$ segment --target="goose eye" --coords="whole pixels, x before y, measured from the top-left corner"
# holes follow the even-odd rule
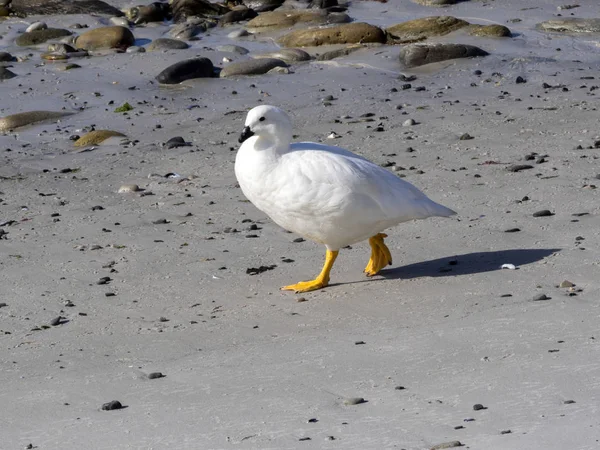
[[[261,121],[265,121],[265,117],[263,117],[265,116],[261,117],[260,116],[259,121],[263,122]]]

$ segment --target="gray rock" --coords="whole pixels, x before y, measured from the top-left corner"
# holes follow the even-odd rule
[[[177,39],[188,40],[194,40],[196,36],[205,32],[210,28],[214,27],[218,24],[215,20],[196,18],[192,18],[186,22],[178,24],[172,27],[169,33],[170,36]]]
[[[177,84],[189,79],[201,78],[205,78],[214,76],[214,67],[210,59],[202,57],[198,58],[185,60],[172,65],[163,70],[156,78],[161,84]]]
[[[487,52],[478,47],[464,44],[442,43],[427,44],[423,43],[413,44],[405,45],[400,51],[399,59],[405,66],[409,68],[437,62],[459,58],[475,57],[489,55]]]
[[[176,50],[180,50],[189,48],[189,45],[185,42],[177,39],[163,38],[158,38],[150,43],[147,48],[148,51],[155,51]]]
[[[543,22],[537,25],[537,28],[543,31],[559,32],[566,33],[596,33],[600,32],[600,18],[566,18],[564,19],[555,19]]]
[[[4,66],[0,66],[0,81],[8,80],[13,78],[17,76],[16,74],[5,67]]]
[[[102,410],[106,410],[107,411],[121,409],[123,408],[123,405],[118,400],[115,400],[111,401],[102,405]]]
[[[250,59],[242,61],[230,63],[222,69],[220,76],[221,78],[233,76],[246,75],[255,75],[264,74],[276,67],[287,67],[287,64],[283,60],[272,58],[266,58],[262,59]]]
[[[47,29],[35,30],[35,31],[23,33],[22,35],[18,36],[15,42],[18,46],[31,46],[38,45],[52,39],[57,39],[66,36],[70,36],[72,33],[69,31],[64,29],[48,28]]]
[[[240,55],[244,55],[249,53],[249,50],[243,47],[235,45],[220,45],[216,47],[217,50],[223,52],[236,53]]]
[[[0,52],[0,62],[10,62],[14,61],[15,58],[9,53],[7,52]]]

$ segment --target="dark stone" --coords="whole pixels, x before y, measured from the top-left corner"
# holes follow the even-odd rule
[[[523,170],[533,169],[532,168],[534,167],[532,165],[528,165],[523,164],[519,165],[512,165],[507,167],[507,170],[511,172],[519,172]]]
[[[0,52],[0,62],[11,62],[15,60],[15,59],[10,53],[6,52]]]
[[[505,230],[506,233],[510,233],[519,232],[521,231],[520,228],[512,228]]]
[[[478,47],[464,44],[443,43],[425,44],[410,44],[401,48],[399,56],[400,61],[407,67],[417,67],[423,65],[452,59],[461,58],[487,56],[489,53]]]
[[[160,372],[153,372],[148,375],[149,380],[150,379],[156,379],[166,377]]]
[[[252,9],[248,8],[233,10],[223,15],[218,23],[221,25],[249,20],[258,16],[257,12]]]
[[[522,78],[524,77],[518,76],[515,81],[517,85],[518,84],[521,84],[526,83],[526,79]]]
[[[0,66],[0,81],[11,79],[17,76],[16,74],[5,67],[4,66]]]
[[[189,146],[190,144],[186,142],[183,138],[183,137],[178,136],[176,137],[170,138],[164,145],[166,149],[171,149],[180,147]]]
[[[102,410],[108,411],[122,409],[123,405],[119,401],[115,400],[109,402],[102,405]]]
[[[11,9],[18,15],[48,15],[71,14],[100,14],[114,16],[123,16],[123,12],[116,8],[100,0],[13,0],[10,4]]]
[[[71,35],[72,33],[69,31],[64,29],[48,28],[24,33],[16,38],[15,43],[19,46],[32,46],[40,44],[52,39],[56,39]]]
[[[214,77],[214,67],[210,59],[202,57],[198,58],[186,60],[173,64],[162,71],[156,78],[157,81],[162,84],[177,84],[189,79]]]
[[[486,407],[481,404],[474,404],[473,406],[473,410],[477,411],[487,409]]]
[[[544,217],[553,216],[554,214],[549,210],[541,210],[533,213],[533,217]]]
[[[255,275],[271,270],[278,266],[274,265],[271,265],[269,266],[261,266],[257,268],[248,268],[245,272],[249,275]]]
[[[282,60],[275,58],[257,58],[255,59],[249,59],[241,61],[232,62],[227,65],[221,70],[220,75],[221,78],[232,76],[249,75],[258,75],[263,74],[276,67],[287,67],[288,65]]]
[[[60,316],[54,318],[49,322],[51,326],[56,326],[60,324],[62,319]]]
[[[308,6],[308,8],[319,9],[325,9],[338,6],[338,1],[336,0],[311,0]]]

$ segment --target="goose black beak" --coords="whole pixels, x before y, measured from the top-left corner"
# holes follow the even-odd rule
[[[240,144],[241,143],[242,143],[249,138],[254,135],[249,126],[245,126],[238,140]]]

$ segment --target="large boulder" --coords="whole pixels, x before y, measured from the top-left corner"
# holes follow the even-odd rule
[[[18,15],[48,15],[71,14],[99,14],[115,16],[122,16],[123,14],[120,10],[100,0],[13,0],[10,4],[10,9]]]
[[[485,56],[489,53],[476,46],[462,44],[444,43],[422,44],[410,44],[403,47],[400,51],[399,57],[400,61],[405,67],[410,68],[420,66],[431,63],[460,58]]]
[[[596,33],[600,32],[600,18],[591,18],[587,19],[579,18],[566,18],[564,19],[555,19],[543,22],[537,26],[540,30],[545,31],[568,33]]]
[[[441,36],[468,26],[469,22],[450,16],[433,16],[407,21],[391,26],[386,29],[391,38],[399,43],[417,42],[433,36]]]
[[[102,27],[90,30],[82,34],[77,38],[75,43],[76,47],[87,50],[108,49],[114,48],[123,49],[133,45],[135,41],[134,35],[132,33],[129,29],[121,26],[110,26],[108,27]]]
[[[307,47],[325,45],[360,43],[386,43],[386,35],[384,31],[376,26],[365,23],[350,23],[324,28],[312,28],[293,31],[285,35],[279,39],[279,43],[286,47]]]

